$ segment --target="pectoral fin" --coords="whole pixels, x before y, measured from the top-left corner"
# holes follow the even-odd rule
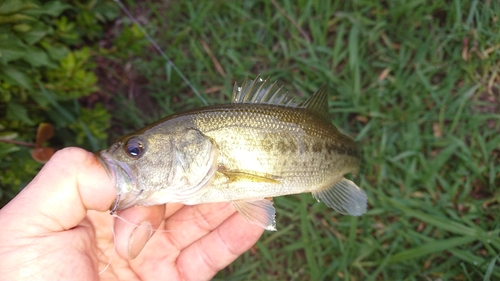
[[[358,187],[355,183],[347,179],[343,178],[331,187],[321,190],[312,192],[313,197],[319,201],[323,201],[328,207],[332,208],[338,212],[344,214],[356,216],[359,216],[366,212],[367,200],[365,192]]]
[[[269,183],[279,184],[280,182],[277,180],[272,178],[272,176],[266,175],[258,175],[244,172],[227,170],[223,167],[219,167],[217,171],[221,173],[227,177],[229,182],[243,181],[248,182]]]
[[[250,201],[233,201],[232,204],[241,215],[248,221],[253,224],[255,224],[267,230],[276,231],[275,210],[273,206],[273,202],[271,200],[263,199],[262,200]]]

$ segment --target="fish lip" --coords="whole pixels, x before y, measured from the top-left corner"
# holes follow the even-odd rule
[[[117,198],[114,204],[110,208],[111,214],[113,214],[117,211],[122,210],[135,205],[136,201],[141,194],[143,190],[139,190],[136,194],[134,191],[137,190],[137,186],[134,175],[128,166],[124,163],[115,160],[105,151],[101,151],[97,153],[97,158],[106,171],[112,182],[112,184],[115,188],[117,193]]]
[[[115,172],[116,166],[114,162],[104,151],[100,151],[96,153],[96,157],[99,161],[105,170],[108,176],[111,180],[114,187],[116,187],[116,174]]]

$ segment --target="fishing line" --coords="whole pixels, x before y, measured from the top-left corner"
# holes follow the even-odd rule
[[[113,248],[114,250],[111,254],[109,260],[107,264],[99,273],[99,275],[100,275],[106,271],[110,266],[113,259],[114,254],[116,251],[116,237],[114,229],[114,225],[111,226],[111,231],[113,239]],[[119,219],[126,223],[135,227],[145,227],[147,226],[142,226],[138,224],[133,223],[120,216],[115,213],[112,213],[111,216],[115,217],[113,218]],[[219,215],[228,208],[231,206],[229,204],[223,208],[216,210],[213,215],[209,217],[204,220],[205,222],[210,220],[218,216]],[[202,216],[198,217],[193,217],[182,222],[182,223],[179,228],[174,231],[179,231],[183,229],[182,225],[188,221],[189,220],[190,220],[196,219]],[[153,232],[168,233],[175,232],[173,231],[175,230],[165,230],[153,229]],[[200,225],[200,223],[195,223],[195,225]]]
[[[183,74],[177,67],[163,51],[159,46],[148,33],[144,30],[139,22],[135,19],[127,8],[122,4],[120,0],[114,0],[122,10],[129,18],[139,29],[161,55],[167,62],[168,64],[181,78],[192,90],[195,94],[202,102],[205,105],[209,105],[205,99],[192,84]]]
[[[111,231],[113,239],[113,246],[114,252],[113,250],[110,256],[109,260],[107,264],[99,273],[99,275],[100,275],[106,271],[109,267],[111,264],[114,254],[116,251],[115,235],[113,223],[111,226]]]
[[[188,222],[188,221],[197,219],[203,216],[199,216],[183,220],[181,224],[175,230],[173,229],[153,229],[153,232],[168,233],[176,232],[178,231],[185,230],[185,227],[182,226]],[[227,210],[230,206],[230,204],[228,204],[228,205],[224,207],[213,212],[213,215],[207,217],[202,221],[205,222],[209,221],[220,215],[223,211]],[[149,229],[149,226],[142,226],[138,224],[131,222],[115,213],[116,214],[112,214],[112,216],[132,226],[137,227],[148,227]],[[201,225],[201,222],[196,222],[195,225]],[[168,218],[163,221],[170,219]],[[113,233],[113,238],[114,236],[114,231]]]

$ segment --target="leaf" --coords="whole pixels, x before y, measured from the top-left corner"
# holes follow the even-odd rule
[[[0,60],[5,66],[8,62],[22,58],[26,53],[26,49],[24,45],[17,37],[13,36],[3,36],[0,40]]]
[[[27,44],[32,45],[39,41],[41,39],[52,31],[49,27],[40,22],[36,22],[31,28],[25,32],[19,34],[19,37],[23,39]]]
[[[23,24],[17,24],[12,26],[12,29],[17,32],[27,32],[32,29],[32,27],[31,25],[22,23]]]
[[[45,50],[51,59],[56,61],[60,61],[65,58],[68,54],[69,50],[66,46],[62,45],[57,45],[57,43],[52,42],[52,44],[43,40],[45,41],[40,42],[40,44]]]
[[[29,118],[28,113],[25,107],[16,103],[12,102],[11,102],[7,104],[7,117],[8,119],[17,120],[21,121],[29,125],[34,125],[34,122]]]
[[[23,10],[23,13],[31,16],[38,17],[42,15],[48,15],[54,17],[58,17],[65,10],[73,8],[70,4],[66,4],[59,1],[50,1],[46,3],[45,3],[43,7],[38,5],[32,5],[31,9],[27,9]]]
[[[23,7],[24,4],[23,1],[15,0],[6,0],[1,3],[0,6],[0,14],[9,14],[14,13],[20,11]]]
[[[40,48],[36,47],[31,47],[23,58],[23,60],[30,64],[32,66],[36,68],[41,66],[45,66],[50,67],[55,69],[56,65],[50,61],[48,56],[47,53]]]
[[[46,14],[56,17],[60,15],[64,10],[72,8],[72,6],[68,4],[60,2],[61,1],[50,1],[44,5],[43,10],[45,13]]]
[[[13,145],[14,144],[0,142],[0,157],[20,150],[19,146]]]
[[[8,131],[6,132],[0,132],[0,137],[1,139],[12,140],[18,137],[18,133],[16,132],[12,132]]]
[[[54,130],[53,126],[49,123],[40,123],[38,127],[35,142],[35,147],[38,148],[42,147],[43,143],[52,138],[54,134]]]
[[[4,76],[3,78],[8,82],[11,84],[17,85],[29,90],[31,90],[32,89],[31,80],[26,74],[13,67],[1,67],[0,70],[0,76]]]
[[[9,23],[13,23],[23,21],[36,21],[37,19],[33,17],[27,15],[21,14],[15,14],[13,15],[8,15],[4,16],[0,15],[0,24]]]
[[[75,117],[65,108],[59,104],[54,96],[51,92],[46,90],[46,89],[40,81],[37,81],[38,85],[40,88],[41,92],[46,99],[55,109],[55,111],[48,112],[50,116],[50,113],[58,113],[61,120],[61,121],[73,123],[76,121]]]
[[[33,159],[40,163],[45,163],[53,156],[55,152],[53,148],[47,147],[38,147],[40,148],[36,148],[30,152]]]

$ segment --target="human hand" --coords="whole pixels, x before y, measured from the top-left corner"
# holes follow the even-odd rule
[[[155,280],[208,280],[253,245],[264,232],[260,227],[250,224],[228,203],[188,206],[173,204],[159,206],[130,208],[118,214],[125,220],[114,219],[109,213],[109,208],[115,203],[116,193],[104,169],[93,154],[78,148],[66,148],[56,153],[35,178],[25,189],[0,211],[0,275],[2,280]],[[110,261],[109,268],[100,273]],[[115,240],[111,233],[114,226]]]

